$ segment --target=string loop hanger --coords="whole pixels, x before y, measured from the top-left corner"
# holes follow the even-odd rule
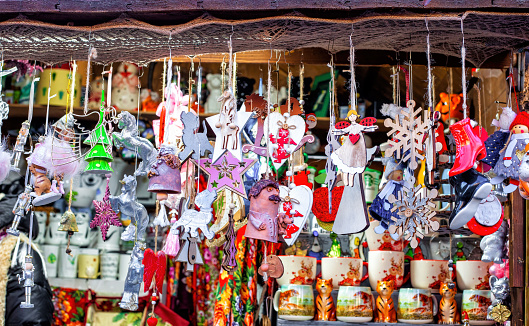
[[[468,113],[467,110],[467,93],[466,72],[466,51],[465,44],[464,29],[464,25],[463,21],[465,17],[466,16],[462,16],[460,22],[461,26],[462,42],[461,50],[462,70],[462,84],[463,102],[462,106],[463,110],[463,119],[467,118]]]

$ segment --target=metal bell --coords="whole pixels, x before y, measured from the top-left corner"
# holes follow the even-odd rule
[[[75,215],[70,209],[63,214],[61,219],[59,225],[58,231],[77,232],[79,232],[78,227]]]
[[[180,169],[181,163],[176,153],[176,147],[167,145],[163,145],[160,149],[155,163],[152,165],[148,175],[150,179],[149,182],[148,191],[151,192],[173,194],[177,194],[181,192],[181,180]]]

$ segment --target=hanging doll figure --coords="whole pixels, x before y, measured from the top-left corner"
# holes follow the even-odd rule
[[[26,300],[20,304],[20,308],[34,308],[34,304],[31,303],[31,289],[34,285],[34,268],[32,260],[34,258],[28,254],[25,258],[25,262],[22,277],[18,273],[17,277],[20,284],[23,280],[25,291],[25,296]]]
[[[247,227],[245,235],[247,238],[263,240],[271,242],[277,242],[278,235],[286,234],[286,229],[288,225],[293,223],[293,220],[289,218],[283,213],[278,213],[281,200],[279,196],[279,185],[275,181],[264,179],[255,183],[249,192],[250,202],[250,207]]]
[[[484,143],[486,148],[487,156],[481,161],[488,165],[492,168],[494,168],[500,156],[500,152],[504,147],[509,137],[509,132],[510,126],[516,117],[516,113],[509,107],[504,107],[498,121],[495,118],[492,122],[492,125],[500,129],[496,131],[491,135],[488,138]]]
[[[17,172],[21,171],[20,170],[19,167],[19,163],[21,156],[24,152],[24,148],[29,134],[29,129],[30,125],[29,121],[24,121],[26,122],[23,122],[20,130],[19,131],[13,151],[12,158],[12,162],[11,169]]]
[[[363,133],[366,132],[371,132],[379,127],[373,124],[373,118],[367,118],[358,123],[356,121],[359,116],[355,110],[349,110],[347,117],[349,121],[345,121],[337,123],[333,132],[334,134],[343,135],[347,135],[342,146],[330,155],[333,162],[338,168],[342,176],[342,180],[346,186],[354,186],[354,174],[361,173],[365,170],[367,163],[367,153]]]
[[[511,183],[513,187],[508,186],[503,189],[507,192],[511,192],[517,188],[519,176],[518,171],[522,157],[525,153],[525,147],[529,142],[529,113],[525,112],[520,112],[510,125],[510,135],[506,146],[501,150],[499,159],[494,168],[494,172],[503,179],[511,178]]]
[[[399,218],[398,210],[391,212],[392,204],[387,200],[392,194],[397,198],[403,186],[404,181],[403,176],[405,168],[403,164],[397,162],[393,159],[387,162],[384,173],[384,177],[388,180],[382,187],[370,206],[369,211],[372,217],[380,221],[380,224],[374,229],[375,233],[381,234],[388,229],[393,222],[391,217]],[[391,234],[391,236],[394,240],[398,240],[399,236],[396,232],[395,234]]]
[[[26,185],[24,192],[18,195],[17,201],[13,209],[14,218],[11,226],[6,232],[14,236],[19,236],[18,226],[20,222],[21,218],[23,218],[29,211],[31,207],[32,198],[31,194],[32,188],[30,185]]]

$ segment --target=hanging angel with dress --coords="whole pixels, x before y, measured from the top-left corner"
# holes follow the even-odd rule
[[[338,122],[332,132],[337,135],[347,135],[342,146],[331,154],[332,162],[338,167],[343,181],[346,186],[354,186],[354,178],[356,174],[363,173],[366,168],[368,161],[368,155],[363,134],[366,132],[372,132],[379,128],[375,125],[376,119],[371,117],[365,118],[359,123],[356,122],[359,116],[355,110],[350,110],[347,115],[348,121],[344,121]]]

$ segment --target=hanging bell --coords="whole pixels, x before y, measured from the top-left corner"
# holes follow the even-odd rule
[[[155,163],[152,164],[151,169],[148,174],[150,179],[149,182],[148,191],[151,192],[173,194],[179,194],[181,191],[181,178],[180,171],[181,163],[176,154],[176,147],[167,145],[162,145],[160,149]]]
[[[75,232],[79,232],[78,227],[75,215],[70,209],[63,214],[61,219],[59,225],[58,231]]]

